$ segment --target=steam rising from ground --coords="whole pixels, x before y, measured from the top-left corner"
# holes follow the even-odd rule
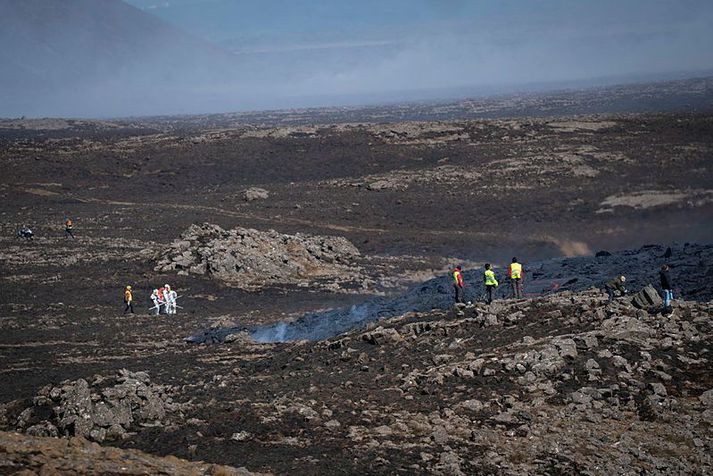
[[[579,291],[595,287],[602,287],[605,281],[622,274],[627,275],[627,287],[636,292],[648,284],[658,284],[658,270],[664,261],[671,266],[677,283],[676,295],[686,299],[707,300],[713,298],[713,286],[701,286],[699,277],[713,271],[713,245],[683,244],[670,247],[648,245],[636,250],[621,251],[605,256],[582,256],[549,260],[537,263],[525,263],[525,297],[532,297],[546,293],[570,290]],[[348,308],[306,315],[294,321],[256,328],[250,332],[254,340],[265,343],[298,340],[320,340],[329,338],[379,319],[398,316],[411,312],[425,312],[434,309],[447,309],[453,305],[453,291],[451,277],[441,276],[425,282],[409,290],[406,294],[396,297],[378,297]],[[482,299],[482,268],[464,271],[463,277],[466,284],[464,300],[473,301]],[[501,284],[497,294],[498,298],[510,297],[504,269],[497,269],[496,273]],[[706,263],[697,276],[688,272],[688,267],[700,265]],[[205,336],[196,336],[192,342],[205,342]],[[221,331],[227,335],[230,329]]]

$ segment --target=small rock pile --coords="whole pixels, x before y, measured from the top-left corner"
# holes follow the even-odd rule
[[[201,225],[192,225],[166,249],[161,251],[157,257],[156,271],[167,272],[177,271],[182,275],[192,274],[209,276],[234,286],[247,289],[258,288],[266,284],[288,284],[311,285],[313,280],[328,279],[332,282],[323,286],[338,291],[339,283],[354,279],[360,270],[355,262],[359,257],[359,251],[351,242],[341,237],[308,235],[299,233],[295,235],[282,234],[273,230],[264,231],[242,228],[226,230],[216,225],[206,223]]]
[[[246,189],[241,192],[241,196],[244,201],[251,202],[257,200],[264,200],[269,198],[269,192],[264,189],[255,187],[251,187]]]
[[[139,425],[159,425],[172,412],[180,410],[181,405],[172,401],[169,387],[151,383],[149,376],[146,372],[131,372],[122,368],[117,375],[109,378],[97,375],[89,382],[84,379],[62,382],[59,386],[48,385],[42,388],[32,400],[32,405],[21,411],[15,420],[15,428],[33,436],[80,436],[99,442],[109,439],[121,439],[126,437],[129,430]]]

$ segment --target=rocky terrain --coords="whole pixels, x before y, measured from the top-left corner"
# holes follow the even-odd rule
[[[659,88],[519,99],[514,110],[493,104],[496,120],[462,114],[463,108],[431,105],[352,111],[293,112],[101,121],[55,119],[0,122],[0,389],[0,469],[7,472],[112,473],[120,460],[135,473],[206,473],[237,470],[209,466],[218,465],[276,474],[526,474],[707,474],[711,464],[711,279],[713,118],[703,109],[672,113],[550,116],[560,105],[578,111],[643,100]],[[634,307],[628,299],[606,304],[601,282],[624,273],[632,292],[658,282],[656,272],[663,262],[671,264],[676,298],[672,315]],[[481,303],[482,263],[492,262],[499,280],[513,255],[525,264],[525,300],[510,300],[504,285],[489,309]],[[151,317],[149,293],[166,282],[182,296],[178,315]],[[462,263],[469,306],[453,309],[448,269]],[[679,98],[707,97],[707,81],[693,81]],[[137,314],[123,314],[122,290],[132,284]],[[34,241],[21,241],[14,233],[25,223],[36,232]],[[63,237],[64,218],[73,218],[75,240]],[[530,117],[505,117],[533,107]]]
[[[248,476],[258,474],[246,470],[220,465],[191,462],[173,457],[158,457],[135,450],[122,450],[110,447],[103,447],[79,437],[64,439],[44,437],[36,437],[7,432],[0,432],[0,470],[5,474],[31,475],[38,474],[79,474],[166,475],[189,476],[199,475]]]
[[[207,276],[244,289],[251,289],[276,284],[297,284],[303,286],[319,286],[318,280],[322,280],[322,285],[332,289],[341,289],[344,282],[353,282],[360,278],[368,284],[368,278],[361,273],[357,261],[360,254],[358,249],[346,239],[340,237],[281,234],[273,230],[262,232],[257,230],[240,228],[225,230],[216,225],[205,224],[190,227],[167,249],[157,253],[158,263],[154,271],[165,272],[177,271],[179,275],[195,274]]]
[[[154,351],[188,358],[194,365],[161,374],[176,381],[174,399],[188,403],[181,423],[157,422],[115,445],[138,444],[141,448],[235,465],[248,455],[254,455],[248,469],[288,472],[330,467],[336,472],[459,474],[588,473],[706,474],[712,467],[713,380],[710,371],[713,303],[677,301],[672,315],[634,308],[626,299],[607,305],[605,294],[597,290],[578,293],[567,291],[533,299],[499,301],[489,307],[479,303],[446,311],[412,313],[374,323],[368,329],[344,334],[325,341],[259,345],[244,337],[220,346],[179,348],[164,343]],[[28,413],[40,413],[48,396],[66,406],[67,396],[83,392],[88,383],[79,381],[39,390],[26,411],[17,401],[5,413],[6,426],[21,428]],[[99,396],[86,404],[91,416],[105,403]],[[116,388],[109,385],[102,398],[115,398]],[[148,376],[122,373],[134,383]]]
[[[182,406],[174,404],[166,388],[151,384],[149,376],[144,372],[132,373],[122,368],[117,377],[107,379],[97,374],[90,383],[83,379],[71,382],[66,380],[56,387],[50,385],[43,387],[32,401],[32,405],[22,410],[15,420],[18,428],[32,436],[80,436],[99,442],[109,439],[120,439],[128,437],[127,430],[138,425],[147,426],[159,424],[167,418],[167,414],[179,410]]]
[[[709,283],[713,275],[713,246],[707,245],[686,244],[669,247],[648,245],[636,250],[616,252],[599,251],[596,256],[557,259],[525,264],[523,276],[526,295],[535,296],[570,290],[602,289],[605,282],[621,274],[627,276],[627,286],[633,293],[647,286],[652,286],[652,292],[661,294],[658,271],[663,263],[668,264],[676,280],[675,296],[706,301],[713,299],[713,288]],[[452,277],[445,274],[414,286],[402,295],[371,298],[348,307],[306,314],[293,321],[255,327],[214,327],[187,339],[193,343],[216,343],[239,332],[249,332],[254,339],[263,342],[309,339],[324,339],[386,317],[400,316],[410,312],[424,312],[436,309],[448,310],[453,303]],[[473,302],[484,301],[483,267],[463,270],[464,300]],[[496,269],[496,275],[502,285],[496,293],[496,297],[512,297],[506,277],[506,269]]]

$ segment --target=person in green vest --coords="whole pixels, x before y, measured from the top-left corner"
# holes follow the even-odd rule
[[[484,283],[486,291],[486,300],[487,304],[491,304],[493,299],[493,294],[495,290],[499,284],[497,280],[494,271],[490,268],[492,268],[490,263],[485,263],[484,279]]]
[[[523,298],[522,290],[523,278],[522,265],[518,261],[516,257],[512,257],[512,262],[508,268],[508,277],[510,281],[512,292],[512,297],[518,299]]]

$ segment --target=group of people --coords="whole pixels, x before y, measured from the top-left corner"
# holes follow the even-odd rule
[[[507,275],[510,285],[512,297],[518,299],[523,297],[523,269],[517,258],[513,257],[510,265],[508,266]],[[484,267],[483,282],[485,290],[485,300],[487,304],[492,303],[496,289],[500,286],[490,263],[486,263]],[[462,268],[459,264],[453,270],[452,274],[455,293],[455,303],[463,303],[463,290],[464,286],[462,276]]]
[[[164,286],[153,290],[150,298],[153,303],[153,307],[149,308],[151,314],[156,315],[163,314],[172,315],[176,314],[178,306],[177,301],[179,297],[169,284],[165,284]],[[124,305],[125,303],[124,315],[128,312],[134,314],[133,301],[133,294],[131,285],[126,285],[124,292]]]
[[[150,309],[154,315],[164,314],[171,315],[176,314],[177,308],[178,307],[177,302],[178,297],[177,292],[173,290],[169,284],[165,284],[164,286],[153,290],[151,297],[154,306]]]
[[[523,267],[514,256],[507,270],[507,277],[509,281],[512,298],[519,299],[523,297]],[[663,292],[664,312],[670,312],[673,299],[673,288],[669,265],[664,263],[659,272],[660,284]],[[495,292],[499,285],[498,281],[490,263],[484,264],[483,283],[485,290],[484,300],[488,304],[492,303]],[[604,283],[604,289],[608,295],[608,302],[613,301],[616,292],[621,296],[628,294],[625,285],[626,277],[622,275]],[[455,299],[455,303],[463,303],[463,291],[464,287],[462,275],[462,267],[458,264],[452,272]]]
[[[17,234],[20,238],[30,241],[34,239],[34,233],[30,227],[25,223],[20,229]],[[76,239],[73,232],[74,226],[73,221],[69,218],[67,218],[64,223],[64,234],[65,238]]]

